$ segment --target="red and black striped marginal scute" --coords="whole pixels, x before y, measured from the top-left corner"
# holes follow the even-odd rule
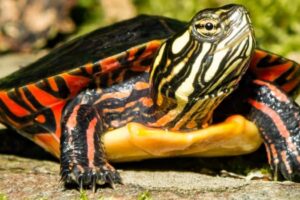
[[[88,63],[78,68],[50,77],[45,78],[33,83],[25,85],[20,87],[16,87],[6,91],[0,91],[0,121],[8,126],[12,127],[25,136],[41,145],[56,156],[59,156],[59,147],[61,131],[61,119],[64,108],[68,101],[76,96],[80,92],[87,87],[92,87],[105,88],[134,76],[142,72],[149,71],[151,61],[162,41],[155,40],[129,49],[116,55],[102,59],[94,63]]]
[[[259,128],[266,147],[269,162],[274,173],[276,178],[279,171],[285,179],[291,180],[298,179],[300,170],[300,110],[299,106],[280,89],[271,83],[259,80],[254,80],[251,87],[256,95],[248,99],[248,103],[252,106],[249,117]]]
[[[268,81],[274,83],[279,86],[287,93],[293,93],[293,89],[294,91],[300,83],[300,69],[299,64],[291,60],[282,57],[275,54],[260,50],[255,50],[255,54],[251,61],[250,68],[251,72],[255,75],[257,79]]]

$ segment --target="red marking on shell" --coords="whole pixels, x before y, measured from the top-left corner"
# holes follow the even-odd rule
[[[271,81],[271,82],[276,80],[277,79],[281,76],[293,66],[293,64],[291,61],[287,61],[287,62],[282,64],[265,68],[261,68],[253,67],[251,68],[253,72],[257,77],[259,79],[265,80],[267,81]]]
[[[69,74],[66,73],[62,75],[66,83],[68,88],[69,88],[71,95],[71,97],[73,97],[75,96],[84,88],[91,82],[91,79],[85,77],[69,75]]]
[[[42,124],[46,122],[46,120],[45,116],[40,114],[41,115],[38,115],[35,119],[37,122],[42,123]]]
[[[39,103],[45,107],[49,107],[58,103],[58,102],[62,100],[55,97],[43,90],[42,90],[35,85],[36,84],[32,84],[27,86],[28,89],[31,93],[39,102]]]
[[[281,86],[282,89],[287,92],[290,92],[300,84],[300,76],[295,77],[293,80],[292,80]]]
[[[115,57],[109,57],[100,61],[101,71],[101,73],[106,73],[111,71],[120,67],[120,63],[118,61]]]
[[[23,124],[21,124],[15,121],[8,116],[7,115],[4,121],[7,121],[5,122],[17,128],[21,128]],[[31,136],[27,137],[31,139]],[[0,118],[2,121],[3,119]]]
[[[155,40],[151,41],[146,44],[146,48],[136,61],[134,62],[132,67],[130,67],[130,70],[135,71],[141,71],[149,72],[150,68],[150,66],[145,66],[141,64],[143,60],[147,59],[151,59],[155,54],[158,50],[161,45],[162,41],[158,40]],[[136,51],[137,53],[139,49],[144,47],[144,45],[139,46],[141,47],[134,48],[129,50],[130,56],[131,58],[128,60],[130,61],[135,57]]]
[[[132,61],[135,57],[135,56],[139,49],[137,48],[133,48],[129,50],[128,49],[129,56],[128,57],[128,61]]]
[[[0,100],[1,98],[3,102],[10,111],[11,112],[16,116],[19,117],[24,117],[30,114],[30,112],[29,111],[18,104],[11,99],[9,97],[7,92],[0,92]]]
[[[154,40],[152,41],[147,44],[147,48],[146,52],[149,52],[151,54],[155,53],[160,47],[162,43],[162,41],[160,40]]]
[[[24,93],[23,88],[27,86],[25,86],[18,89],[18,90],[21,95],[22,100],[27,104],[25,105],[28,105],[32,110],[36,111],[37,110],[32,104],[26,97]]]
[[[140,72],[149,72],[150,70],[150,66],[148,65],[149,66],[144,66],[139,63],[141,62],[135,62],[133,66],[131,67],[130,68],[131,71]]]
[[[64,107],[65,107],[66,102],[65,101],[60,103],[55,105],[56,106],[51,107],[51,109],[54,115],[56,122],[56,133],[55,133],[58,138],[60,138],[61,134],[61,121]]]
[[[282,64],[274,65],[272,67],[272,62],[274,62],[277,58],[278,60],[280,56],[260,50],[255,50],[255,54],[251,60],[250,67],[251,72],[256,75],[256,78],[267,81],[273,82],[279,79],[282,75],[286,75],[286,74],[289,70],[294,69],[285,77],[286,83],[280,86],[284,91],[289,92],[290,92],[296,87],[300,84],[300,78],[298,74],[300,73],[300,65],[292,60],[284,59],[281,60]],[[269,62],[268,66],[258,68],[257,65],[264,57],[265,59],[267,55],[269,60]]]
[[[92,63],[88,63],[84,65],[84,67],[88,74],[89,73],[90,75],[93,74],[93,68],[94,64]]]
[[[59,89],[56,83],[54,78],[53,77],[49,77],[51,78],[48,78],[48,81],[52,90],[58,92],[59,90]]]
[[[249,68],[253,71],[255,72],[256,68],[257,65],[259,61],[267,55],[267,53],[263,51],[259,50],[255,50],[254,54],[250,62],[250,64]]]

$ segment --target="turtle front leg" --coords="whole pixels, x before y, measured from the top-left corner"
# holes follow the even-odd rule
[[[269,162],[273,171],[274,171],[275,179],[277,179],[277,173],[280,172],[285,179],[292,180],[299,178],[300,172],[300,109],[298,105],[281,90],[271,83],[258,80],[253,81],[252,89],[256,92],[248,101],[252,107],[251,112],[249,117],[258,127],[261,133],[267,150]]]
[[[81,190],[84,187],[92,187],[94,192],[96,189],[96,185],[99,184],[109,183],[112,187],[114,183],[121,183],[121,179],[119,174],[107,161],[101,141],[101,135],[103,132],[103,128],[101,118],[96,110],[93,106],[85,104],[75,104],[75,106],[67,106],[66,115],[63,120],[62,125],[61,148],[61,176],[66,185],[74,183],[78,184]]]

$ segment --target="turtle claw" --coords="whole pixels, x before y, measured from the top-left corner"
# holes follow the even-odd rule
[[[92,189],[93,193],[95,193],[97,188],[95,187],[97,186],[96,181],[96,179],[93,175],[92,182]]]
[[[267,135],[263,130],[262,133],[263,137],[265,140],[265,145],[267,152],[269,163],[273,172],[273,179],[278,180],[282,178],[292,181],[299,181],[300,175],[300,156],[299,141],[300,133],[295,134],[291,134],[289,138],[285,138],[280,135],[280,133],[275,134],[271,135]]]
[[[91,188],[94,193],[97,189],[97,185],[102,185],[107,184],[111,187],[114,188],[114,184],[122,184],[122,182],[121,178],[119,174],[112,166],[107,163],[107,164],[104,165],[99,167],[83,167],[80,165],[74,165],[71,170],[62,170],[61,175],[61,179],[65,184],[66,186],[75,184],[78,185],[80,190],[84,189],[85,188]]]
[[[282,178],[292,181],[298,181],[300,177],[300,149],[298,148],[300,139],[298,139],[300,135],[292,135],[288,138],[285,138],[280,135],[280,133],[274,132],[278,134],[266,135],[266,131],[261,131],[264,140],[270,166],[273,173],[273,180],[279,180]]]
[[[295,152],[288,152],[286,156],[282,157],[280,156],[278,159],[279,162],[275,163],[274,160],[271,164],[271,168],[273,169],[273,179],[275,180],[279,180],[279,177],[282,177],[287,180],[292,181],[299,181],[300,175],[300,167],[299,156],[295,155]],[[284,153],[288,151],[282,151]]]

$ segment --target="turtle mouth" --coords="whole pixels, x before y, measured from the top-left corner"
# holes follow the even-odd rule
[[[214,53],[222,51],[229,49],[234,49],[235,46],[237,46],[242,43],[245,39],[249,38],[250,39],[254,42],[255,42],[253,38],[253,28],[251,24],[248,24],[244,26],[241,31],[236,37],[233,41],[229,42],[227,45],[217,49],[216,50],[216,51],[212,53]]]
[[[245,38],[250,37],[252,38],[253,36],[253,28],[251,24],[249,24],[245,25],[245,26],[241,28],[241,31],[239,35],[237,35],[236,39],[232,42],[233,43],[228,45],[231,46],[231,45],[234,46],[237,44],[241,44],[244,39],[245,41]]]

